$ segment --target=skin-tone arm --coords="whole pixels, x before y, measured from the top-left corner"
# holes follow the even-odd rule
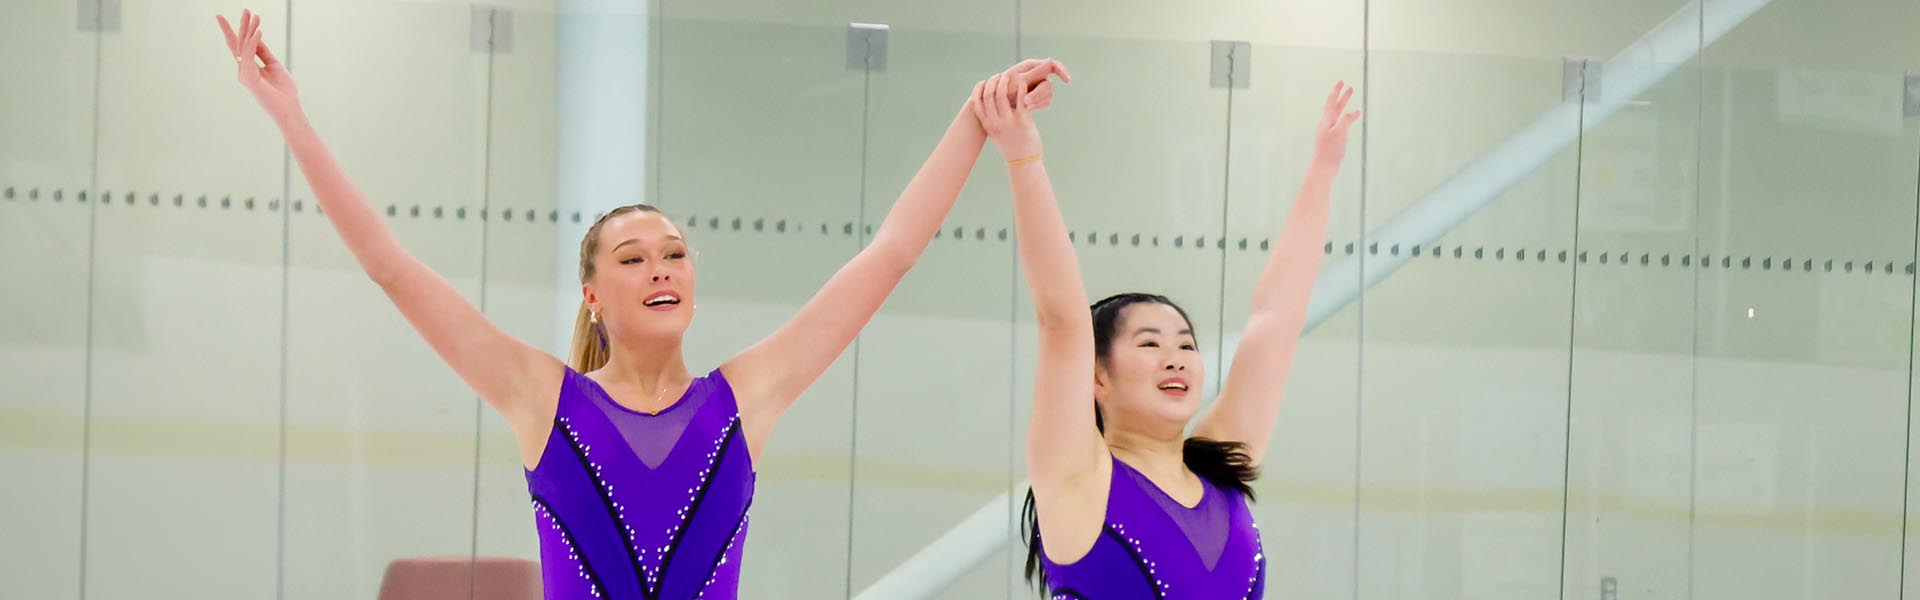
[[[1338,83],[1327,99],[1317,133],[1314,157],[1277,242],[1256,284],[1248,320],[1220,396],[1199,417],[1194,436],[1243,443],[1256,466],[1264,456],[1275,424],[1319,269],[1329,214],[1330,190],[1345,153],[1349,127],[1360,117],[1359,112],[1343,112],[1353,89]]]
[[[996,91],[990,88],[978,106],[981,120],[1008,163],[1020,264],[1033,298],[1038,328],[1038,361],[1026,456],[1039,510],[1042,515],[1074,513],[1086,500],[1084,491],[1105,486],[1090,484],[1107,472],[1107,449],[1094,421],[1094,354],[1092,324],[1080,270],[1043,161],[1041,138],[1027,105],[994,100]],[[1042,518],[1043,537],[1065,541],[1071,520]],[[1067,549],[1049,543],[1050,555]]]
[[[982,82],[955,117],[935,149],[893,205],[876,232],[872,242],[839,270],[791,319],[771,335],[726,362],[721,369],[735,385],[749,437],[761,437],[802,392],[817,379],[852,342],[928,246],[956,200],[982,149],[987,136],[970,108],[989,84]],[[1029,60],[993,77],[997,80],[1019,79],[1033,83],[1024,96],[1044,107],[1052,98],[1051,74],[1066,75],[1053,60]],[[1000,90],[1011,95],[1012,87]]]
[[[508,420],[515,431],[524,457],[531,449],[535,457],[545,441],[563,371],[559,360],[504,333],[463,297],[455,287],[408,252],[335,159],[305,115],[291,74],[265,45],[258,15],[245,11],[237,30],[223,17],[217,17],[238,70],[238,78],[278,126],[326,216],[367,275],[376,282],[414,328],[459,376]]]

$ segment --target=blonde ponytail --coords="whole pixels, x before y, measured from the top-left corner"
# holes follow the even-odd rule
[[[606,364],[610,354],[606,338],[600,324],[595,321],[583,300],[578,311],[568,363],[576,372],[585,373],[597,370]]]

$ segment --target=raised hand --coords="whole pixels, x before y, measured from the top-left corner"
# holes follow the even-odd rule
[[[1347,86],[1342,82],[1338,82],[1327,98],[1323,112],[1323,117],[1317,129],[1314,159],[1316,163],[1330,163],[1336,165],[1343,160],[1350,126],[1362,116],[1359,111],[1343,112],[1352,96],[1353,88]]]
[[[1048,59],[1029,59],[1016,64],[1000,74],[1026,81],[1026,100],[1031,110],[1039,110],[1050,106],[1054,93],[1053,82],[1049,76],[1057,74],[1065,81],[1070,82],[1070,75],[1066,72],[1065,67],[1056,60]],[[967,102],[969,112],[976,110],[984,95],[984,91],[987,81],[977,83]],[[1007,90],[1009,102],[1013,102],[1012,93],[1022,88],[1010,85]]]
[[[1009,88],[1010,94],[1025,91],[1024,99],[1030,111],[1036,111],[1049,107],[1053,98],[1054,86],[1051,76],[1056,75],[1060,77],[1063,83],[1070,83],[1071,77],[1062,63],[1053,59],[1028,59],[1010,68],[1005,72],[1012,75],[1018,84]],[[1018,99],[1012,99],[1017,103]]]
[[[232,56],[236,61],[239,81],[255,96],[256,100],[278,124],[301,113],[297,87],[290,73],[265,44],[260,26],[261,18],[249,10],[243,10],[240,27],[236,30],[223,16],[216,16]]]
[[[983,128],[1007,159],[1016,160],[1038,155],[1040,148],[1039,134],[1031,118],[1032,111],[1049,107],[1053,96],[1052,75],[1058,75],[1064,83],[1072,80],[1064,65],[1053,59],[1034,59],[1022,62],[976,85],[971,105]]]

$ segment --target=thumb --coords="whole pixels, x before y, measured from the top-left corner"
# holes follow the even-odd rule
[[[1028,104],[1032,109],[1042,109],[1050,106],[1053,95],[1053,88],[1050,82],[1044,82],[1026,96]]]
[[[1338,129],[1342,132],[1347,131],[1349,127],[1361,118],[1361,111],[1351,111],[1342,116],[1338,125]]]

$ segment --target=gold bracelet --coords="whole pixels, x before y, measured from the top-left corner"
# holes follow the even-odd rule
[[[1007,161],[1007,163],[1010,167],[1022,165],[1038,161],[1042,158],[1042,154],[1036,153],[1034,155],[1022,158]]]

